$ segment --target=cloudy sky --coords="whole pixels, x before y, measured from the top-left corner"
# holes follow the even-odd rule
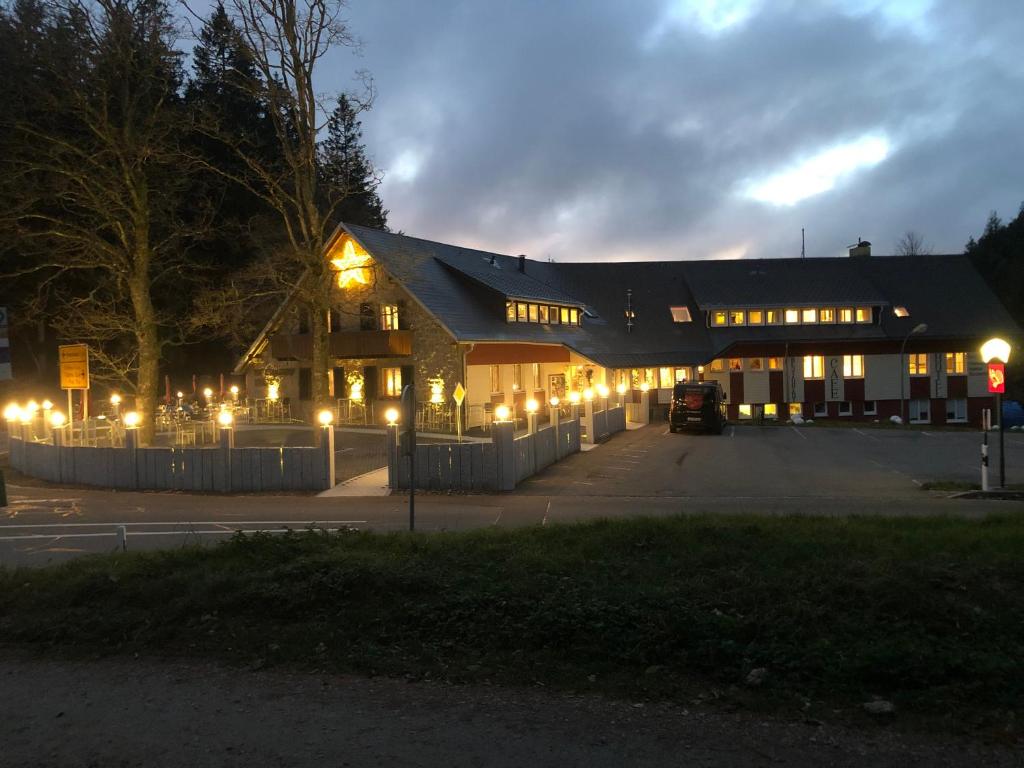
[[[554,260],[720,258],[799,256],[801,227],[806,227],[808,256],[835,256],[860,237],[874,242],[876,253],[891,253],[902,232],[915,229],[935,252],[959,251],[993,209],[1010,219],[1024,197],[1024,59],[1024,11],[1019,0],[435,0],[350,0],[347,19],[365,44],[359,57],[340,51],[323,71],[323,89],[350,88],[355,67],[368,68],[379,92],[373,110],[363,118],[367,147],[386,178],[381,191],[394,228],[416,236]]]

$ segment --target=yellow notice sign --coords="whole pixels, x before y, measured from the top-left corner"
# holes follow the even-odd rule
[[[466,391],[460,381],[456,386],[453,392],[453,398],[457,406],[461,406],[463,401],[466,394]]]
[[[84,344],[60,345],[59,351],[60,385],[62,389],[89,389],[89,359],[88,346]]]

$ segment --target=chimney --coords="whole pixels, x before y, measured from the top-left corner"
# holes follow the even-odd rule
[[[526,256],[521,254],[518,257],[518,268],[520,272],[525,274],[526,270]]]
[[[871,243],[868,241],[863,241],[858,236],[858,241],[856,245],[849,247],[849,257],[871,257]]]

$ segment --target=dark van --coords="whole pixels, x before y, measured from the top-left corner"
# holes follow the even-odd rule
[[[717,382],[703,382],[701,383],[677,383],[674,388],[672,401],[669,412],[669,428],[672,433],[685,429],[690,429],[721,434],[727,418],[723,391]]]

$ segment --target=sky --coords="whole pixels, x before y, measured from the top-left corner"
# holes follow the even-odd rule
[[[321,72],[318,87],[326,92],[355,88],[354,70],[369,70],[377,92],[373,108],[362,117],[367,150],[385,178],[380,190],[392,229],[430,239],[555,261],[799,257],[803,227],[809,256],[841,256],[859,237],[873,242],[875,253],[893,253],[902,233],[914,229],[935,253],[960,252],[969,236],[980,234],[990,210],[1012,219],[1024,197],[1024,60],[1017,47],[1024,38],[1024,7],[1016,0],[433,0],[351,0],[345,15],[362,44],[360,52],[336,51]]]

